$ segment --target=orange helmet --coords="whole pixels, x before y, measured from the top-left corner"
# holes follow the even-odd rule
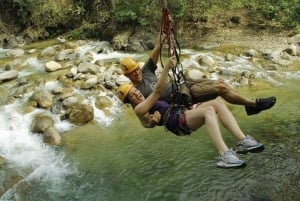
[[[116,93],[119,99],[120,99],[123,103],[126,98],[130,90],[133,86],[132,84],[124,84],[120,85],[116,90]]]
[[[139,65],[133,58],[129,57],[127,57],[123,58],[120,62],[120,65],[122,70],[125,75],[130,73],[137,69],[139,66]]]

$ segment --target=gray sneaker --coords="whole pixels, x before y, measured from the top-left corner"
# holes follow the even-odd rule
[[[232,168],[245,167],[246,165],[246,163],[242,160],[239,159],[235,152],[231,149],[228,149],[223,155],[219,157],[219,161],[217,162],[217,166],[221,168]]]
[[[246,137],[241,140],[242,141],[237,142],[237,145],[235,149],[235,152],[239,153],[243,153],[244,154],[248,152],[256,153],[260,152],[264,150],[264,145],[260,143],[259,143],[252,137],[248,135]]]

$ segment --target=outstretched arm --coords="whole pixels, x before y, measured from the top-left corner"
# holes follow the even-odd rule
[[[165,88],[168,75],[170,69],[175,66],[176,62],[176,57],[174,56],[169,58],[167,63],[163,69],[158,81],[155,86],[153,92],[142,102],[138,104],[135,108],[135,112],[136,114],[140,119],[141,121],[141,118],[145,118],[145,116],[153,106],[155,103],[159,98],[163,92],[164,88]]]
[[[153,49],[151,54],[150,57],[155,65],[156,64],[157,64],[159,57],[163,41],[164,41],[165,37],[164,35],[159,35],[156,40],[154,49]]]

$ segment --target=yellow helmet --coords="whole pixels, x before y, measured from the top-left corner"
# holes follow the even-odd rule
[[[133,58],[129,57],[127,57],[123,58],[120,62],[120,65],[122,70],[125,75],[130,73],[137,69],[139,66],[139,65]]]
[[[116,93],[119,99],[120,99],[123,103],[126,98],[130,90],[133,86],[132,84],[124,84],[120,85],[116,90]]]

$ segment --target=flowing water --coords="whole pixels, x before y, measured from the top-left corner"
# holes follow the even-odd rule
[[[209,139],[204,127],[186,137],[177,137],[166,131],[161,127],[146,129],[141,126],[130,107],[126,107],[115,100],[112,108],[111,115],[107,116],[100,110],[95,110],[95,122],[83,126],[77,127],[65,121],[61,121],[53,115],[55,126],[62,136],[62,146],[52,147],[43,143],[41,136],[30,132],[29,127],[34,114],[41,111],[37,110],[25,115],[18,112],[28,96],[11,105],[1,106],[0,111],[0,155],[6,159],[6,163],[0,167],[0,200],[27,201],[130,201],[238,201],[294,201],[299,200],[300,174],[300,139],[299,135],[300,125],[300,92],[299,88],[300,80],[299,72],[300,66],[273,72],[260,71],[264,81],[259,89],[243,86],[235,88],[241,93],[249,97],[263,97],[277,95],[277,103],[272,109],[253,116],[246,116],[243,107],[228,105],[235,116],[244,132],[251,135],[264,144],[266,148],[263,153],[240,155],[247,163],[247,167],[243,169],[220,169],[216,167],[217,152]],[[242,66],[244,70],[256,71],[258,67],[252,65],[246,60],[242,59],[228,65],[232,66],[231,70]],[[226,130],[222,129],[225,142],[231,147],[235,147],[235,142]],[[94,55],[95,57],[110,59],[122,57],[123,53],[113,53],[106,55]],[[39,70],[39,61],[35,58],[30,58],[31,65],[39,75],[44,74]],[[1,85],[0,92],[3,97],[8,93],[12,83]],[[49,82],[47,88],[56,88],[56,82]],[[31,74],[27,70],[24,76]],[[192,50],[190,55],[197,54]],[[142,59],[147,56],[142,54]]]

